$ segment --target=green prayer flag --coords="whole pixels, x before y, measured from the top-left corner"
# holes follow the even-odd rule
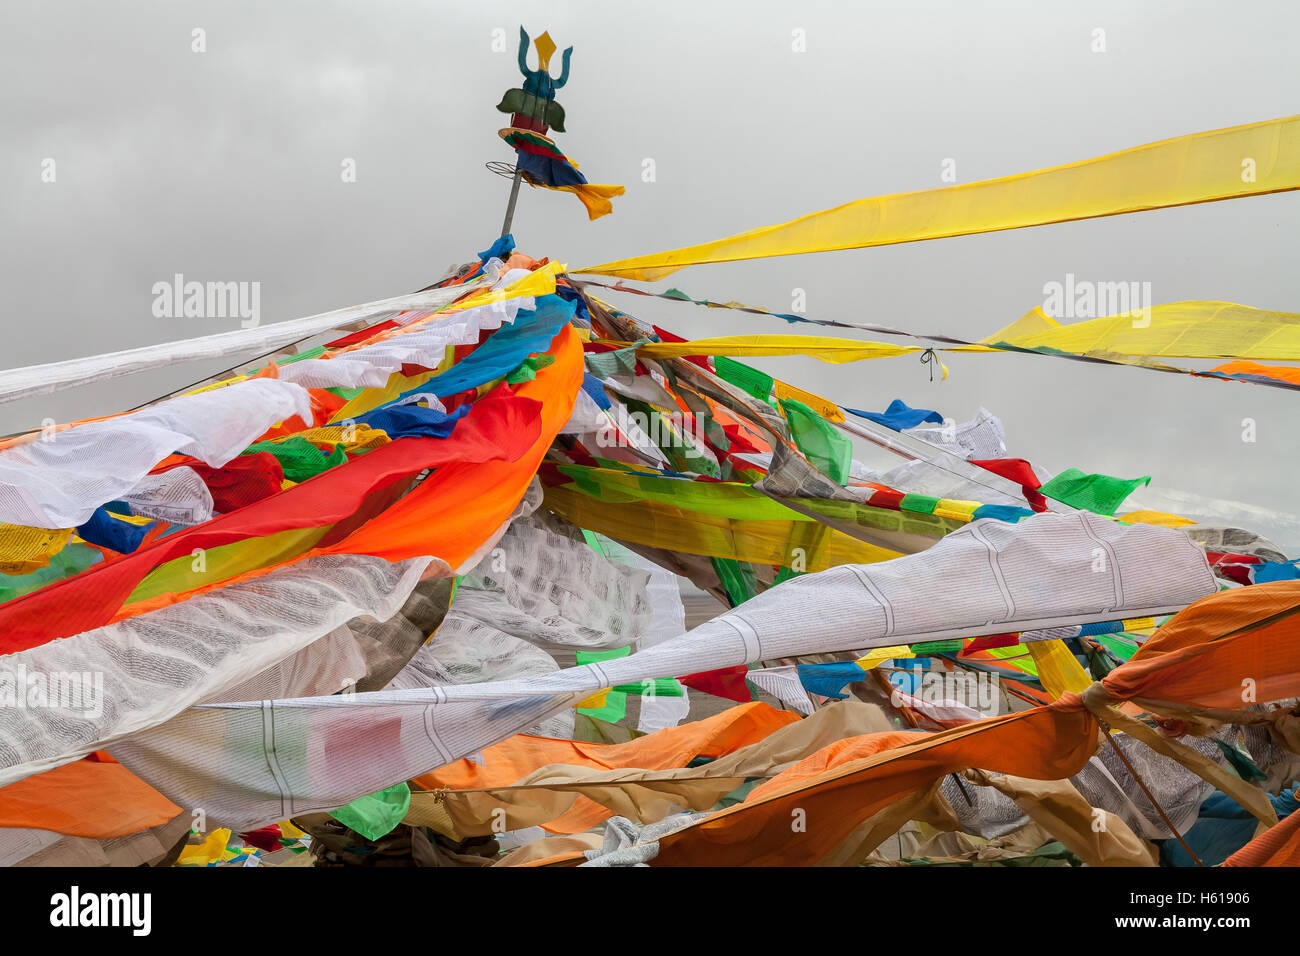
[[[611,378],[618,374],[633,374],[636,362],[636,344],[620,349],[598,353],[586,353],[584,357],[587,370],[595,377],[602,380]]]
[[[636,684],[617,685],[613,690],[632,695],[641,696],[668,697],[680,697],[684,695],[684,690],[680,682],[673,678],[659,678],[657,679],[649,679]]]
[[[300,482],[323,472],[347,460],[346,449],[339,443],[328,456],[309,440],[296,436],[284,440],[259,442],[250,446],[243,454],[248,455],[267,451],[280,462],[286,479],[296,482]]]
[[[1123,501],[1137,488],[1150,484],[1150,476],[1128,480],[1100,474],[1086,474],[1077,468],[1069,468],[1046,483],[1038,490],[1045,496],[1080,509],[1111,517]]]
[[[910,511],[932,514],[941,499],[936,497],[914,494],[904,494],[900,502],[900,508]]]
[[[349,804],[332,811],[330,815],[343,824],[371,841],[378,840],[393,830],[405,816],[410,806],[411,793],[407,783],[403,782],[377,792],[361,797]]]
[[[346,387],[340,386],[338,387],[329,387],[324,390],[344,399],[346,401],[350,401],[366,390],[364,387]]]
[[[951,639],[911,644],[911,650],[915,655],[922,655],[952,653],[961,652],[964,642],[960,639]]]
[[[538,369],[547,367],[554,363],[554,356],[544,353],[526,358],[515,370],[505,377],[505,382],[512,385],[534,380]]]
[[[729,383],[738,387],[759,400],[771,404],[770,398],[774,384],[774,379],[765,373],[723,356],[714,356],[714,366],[718,376]]]
[[[757,594],[757,583],[752,568],[748,563],[728,558],[712,557],[711,561],[715,571],[718,575],[734,607],[743,603]]]
[[[780,405],[790,426],[793,439],[804,456],[820,471],[842,486],[848,480],[852,456],[852,444],[849,438],[823,417],[804,403],[791,399],[782,399]]]
[[[288,358],[280,360],[277,365],[281,367],[301,361],[309,359],[313,359],[321,357],[326,351],[325,346],[321,345],[296,354]]]

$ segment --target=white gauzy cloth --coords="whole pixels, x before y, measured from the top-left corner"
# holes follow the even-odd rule
[[[932,444],[906,432],[897,432],[873,421],[857,419],[851,416],[835,424],[842,429],[910,459],[907,464],[879,476],[873,472],[853,472],[853,478],[877,481],[903,492],[977,501],[986,504],[1005,504],[1022,505],[1024,501],[1021,487],[1016,483],[972,464],[962,456],[943,447]],[[1068,513],[1078,510],[1058,502],[1049,501],[1048,508],[1051,512]],[[908,484],[895,483],[906,480]]]
[[[637,650],[643,650],[686,631],[684,606],[681,595],[679,576],[657,565],[648,559],[603,535],[595,534],[602,551],[611,561],[644,571],[649,575],[646,591],[651,607],[651,620],[641,631],[637,643]]]
[[[473,282],[447,288],[434,289],[344,308],[313,316],[184,340],[22,368],[0,371],[0,403],[53,392],[101,380],[183,363],[241,353],[261,354],[353,322],[378,319],[386,314],[410,310],[436,311],[482,283]]]
[[[132,514],[164,520],[172,524],[192,526],[213,518],[214,504],[209,488],[198,474],[189,466],[180,466],[158,474],[147,475],[129,492],[120,498],[131,506]]]
[[[135,489],[157,463],[173,453],[187,454],[215,467],[223,466],[274,425],[296,414],[311,422],[310,394],[298,384],[260,377],[211,391],[175,397],[126,415],[80,425],[0,451],[0,522],[54,529],[79,526],[88,520],[97,507]]]
[[[689,716],[690,710],[689,689],[684,685],[680,685],[681,695],[655,694],[648,694],[643,691],[639,701],[638,732],[651,733],[677,725]]]
[[[389,689],[423,689],[435,686],[485,683],[496,680],[520,679],[559,671],[559,665],[545,651],[488,624],[450,613],[435,634],[390,682]],[[574,717],[573,712],[561,712],[552,715],[525,732],[568,740],[573,737]]]
[[[210,700],[245,700],[257,693],[302,695],[335,691],[357,672],[355,640],[349,646],[346,623],[364,615],[382,623],[396,616],[422,577],[449,576],[455,572],[440,558],[416,557],[396,562],[365,555],[321,555],[193,597],[189,600],[0,658],[0,693],[23,690],[33,677],[47,687],[56,679],[76,681],[83,693],[52,697],[43,708],[0,707],[0,786],[68,762],[126,735],[162,723],[192,704]],[[490,534],[479,551],[490,552],[514,519],[531,514],[543,500],[539,482],[535,478],[510,517]],[[242,688],[244,696],[228,696]]]
[[[603,844],[600,849],[583,851],[587,861],[579,867],[648,867],[648,861],[658,856],[660,838],[702,819],[707,814],[684,812],[647,824],[639,824],[621,816],[613,816],[606,821]]]
[[[960,424],[926,425],[902,430],[903,434],[916,437],[963,459],[980,461],[1004,458],[1007,453],[1004,428],[1000,419],[981,407],[974,419]]]
[[[529,310],[535,308],[535,299],[526,297],[508,299],[441,316],[422,326],[328,359],[307,359],[281,366],[278,374],[279,380],[295,382],[306,387],[384,387],[391,375],[407,364],[433,368],[441,362],[448,346],[478,343],[481,331],[498,329],[504,323],[513,322],[519,309]]]
[[[650,573],[607,560],[584,542],[525,520],[514,523],[484,560],[460,582],[453,603],[436,633],[389,684],[389,689],[400,690],[531,677],[576,664],[576,651],[624,648],[641,640],[655,621],[647,587]],[[685,696],[642,703],[640,730],[674,726],[687,714]],[[526,732],[551,737],[573,737],[574,712],[564,710]],[[679,625],[673,634],[680,633],[681,608],[678,600]],[[675,577],[658,568],[659,576]]]
[[[1071,780],[1089,803],[1117,814],[1136,834],[1145,839],[1166,839],[1170,836],[1167,826],[1145,796],[1114,747],[1104,746]],[[1182,834],[1195,823],[1202,803],[1214,791],[1214,786],[1176,761],[1145,746],[1135,745],[1132,737],[1118,733],[1112,739],[1134,767],[1137,777],[1149,788],[1174,827]],[[1225,724],[1209,737],[1188,736],[1182,740],[1185,744],[1221,766],[1228,764],[1226,757],[1215,741],[1231,742],[1237,739],[1240,727]]]
[[[636,644],[651,623],[653,614],[647,590],[648,572],[611,561],[581,541],[531,522],[516,521],[482,562],[463,580],[438,638],[449,625],[476,619],[538,647],[569,667],[575,662],[575,650],[608,650]]]
[[[92,675],[80,700],[66,694],[42,707],[0,706],[0,786],[84,756],[125,735],[159,724],[190,706],[252,679],[361,614],[383,621],[397,613],[432,560],[426,556],[394,563],[372,556],[329,555],[310,558],[268,574],[198,595],[187,601],[0,658],[0,691],[10,684],[20,692],[35,678],[52,685],[52,675]]]
[[[1013,494],[990,488],[982,483],[975,483],[926,461],[914,460],[895,467],[883,473],[866,470],[852,475],[857,480],[878,482],[903,493],[939,497],[965,501],[977,501],[983,504],[1009,505],[1024,508],[1029,507],[1023,494]]]
[[[799,678],[796,665],[752,669],[745,675],[748,681],[805,716],[813,713],[815,709]]]
[[[583,700],[599,689],[771,659],[1171,612],[1218,590],[1203,553],[1179,530],[1144,525],[1124,526],[1087,513],[1038,514],[1016,525],[985,519],[953,532],[929,550],[873,565],[847,565],[793,579],[682,635],[628,656],[524,679],[330,697],[220,704],[193,708],[112,748],[114,757],[181,806],[203,806],[218,824],[247,829],[313,810],[333,808],[483,749]]]
[[[491,552],[461,581],[451,606],[435,634],[388,685],[388,689],[403,690],[453,684],[472,684],[536,676],[576,664],[575,651],[621,648],[636,642],[653,619],[646,587],[648,573],[608,561],[585,543],[527,521],[517,521],[508,529]],[[572,736],[573,716],[570,712],[554,716],[536,732],[546,736]]]

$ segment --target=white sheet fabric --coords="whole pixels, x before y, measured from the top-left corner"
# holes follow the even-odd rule
[[[281,366],[279,380],[295,382],[306,387],[384,387],[391,375],[407,364],[433,368],[440,363],[448,346],[476,343],[482,330],[496,330],[504,323],[513,322],[519,309],[534,309],[536,299],[525,297],[509,299],[438,317],[430,322],[374,344],[348,351],[327,359],[306,359]]]
[[[645,588],[651,609],[651,620],[642,627],[636,645],[639,651],[686,632],[684,606],[681,595],[680,578],[673,572],[665,569],[608,537],[596,533],[595,537],[604,555],[614,562],[646,572],[650,576]]]
[[[481,563],[463,580],[437,638],[444,639],[454,630],[475,620],[541,648],[563,666],[573,666],[576,650],[608,650],[636,644],[652,622],[653,612],[647,590],[648,572],[611,561],[584,542],[533,522],[515,522]]]
[[[481,283],[476,282],[448,288],[430,290],[348,307],[312,316],[251,328],[51,363],[0,371],[0,403],[46,394],[97,381],[187,362],[243,353],[261,354],[356,321],[377,321],[389,314],[409,310],[431,311],[444,307]]]
[[[609,425],[611,421],[592,397],[584,389],[577,392],[574,408],[570,419],[559,432],[566,435],[590,436]]]
[[[310,393],[295,383],[270,379],[253,379],[223,388],[174,398],[126,415],[77,426],[0,451],[0,522],[54,529],[74,527],[84,523],[99,506],[135,489],[157,463],[172,453],[188,454],[216,468],[225,465],[274,425],[296,414],[311,422]]]
[[[1007,457],[1004,426],[1000,420],[981,406],[975,418],[967,422],[941,425],[926,425],[902,430],[902,434],[918,438],[964,460],[989,460]]]
[[[78,758],[125,735],[157,725],[198,701],[245,700],[258,693],[303,695],[335,692],[365,664],[358,637],[373,647],[375,634],[365,634],[364,617],[391,623],[421,579],[455,573],[441,558],[417,557],[394,563],[365,554],[317,556],[196,596],[184,602],[0,658],[0,689],[30,675],[95,674],[102,676],[102,693],[89,709],[82,700],[43,708],[0,707],[0,786]],[[510,517],[488,536],[470,567],[492,550],[513,520],[532,514],[543,498],[540,485],[535,478]]]
[[[977,501],[983,504],[1005,505],[1023,508],[1031,507],[1022,494],[1012,495],[989,489],[986,485],[972,482],[925,461],[918,460],[904,463],[884,472],[866,471],[853,475],[856,480],[879,483],[902,493],[938,497],[962,501]],[[869,488],[864,495],[869,501]]]
[[[639,699],[639,711],[637,730],[643,733],[650,733],[676,726],[689,716],[690,710],[689,688],[682,685],[680,695],[655,694],[651,695],[643,692]]]
[[[539,676],[576,664],[576,651],[621,648],[636,643],[653,619],[647,592],[648,573],[608,561],[584,542],[530,521],[517,521],[502,536],[497,546],[461,581],[451,607],[437,631],[387,687],[393,690],[424,689],[434,686],[482,683]],[[554,714],[526,732],[552,737],[572,738],[575,714],[567,710]],[[660,721],[672,719],[664,712]]]
[[[520,679],[559,671],[559,665],[542,649],[480,621],[449,613],[435,634],[394,678],[389,685],[389,689],[422,689],[431,687],[481,683],[495,680]],[[561,739],[573,739],[575,718],[573,711],[561,711],[550,715],[522,732]]]
[[[777,658],[1171,612],[1218,590],[1203,553],[1176,529],[1120,525],[1089,513],[1039,514],[1016,525],[983,519],[956,531],[925,552],[877,564],[844,566],[793,579],[685,634],[629,656],[525,679],[333,697],[223,704],[194,708],[111,749],[115,757],[181,806],[204,806],[212,821],[245,829],[313,810],[332,808],[478,751],[571,706],[603,688]]]
[[[274,424],[296,413],[310,421],[310,401],[306,387],[382,387],[404,363],[433,367],[443,360],[446,347],[477,342],[481,332],[512,322],[520,309],[534,308],[535,299],[523,296],[442,316],[390,339],[327,359],[302,360],[281,367],[277,380],[256,379],[208,392],[174,398],[126,416],[78,426],[0,452],[0,521],[46,528],[74,527],[84,522],[96,507],[145,482],[144,494],[157,497],[161,486],[146,479],[147,471],[172,452],[190,453],[216,467],[228,462]],[[202,499],[192,502],[196,514],[201,513]],[[162,501],[164,509],[175,502]]]
[[[437,632],[391,682],[388,689],[401,690],[532,677],[575,665],[578,650],[605,650],[645,644],[653,629],[673,624],[671,596],[676,595],[675,575],[654,567],[655,575],[635,565],[649,563],[605,539],[601,547],[614,547],[633,560],[614,562],[579,539],[531,521],[516,521],[482,562],[460,582],[454,601]],[[638,729],[648,732],[677,724],[690,711],[687,697],[642,698]],[[525,732],[551,737],[572,738],[575,714],[568,709],[550,717]],[[665,577],[672,580],[673,595],[661,592],[664,620],[651,600],[648,584],[653,580],[663,587]],[[674,635],[681,633],[683,614],[678,598]]]
[[[254,678],[361,614],[385,621],[399,610],[433,559],[425,557],[394,563],[371,556],[336,555],[311,558],[263,576],[204,593],[181,603],[14,654],[0,656],[0,682],[24,682],[29,675],[102,674],[102,698],[79,702],[98,706],[78,706],[0,707],[0,786],[77,759],[125,735],[156,725],[190,706]],[[265,683],[273,693],[280,684]]]
[[[189,527],[213,518],[214,503],[209,489],[198,473],[188,466],[180,466],[155,475],[147,475],[121,499],[131,507],[133,514],[163,520],[173,524]]]
[[[905,432],[897,432],[875,422],[847,416],[845,421],[836,423],[840,428],[909,459],[904,466],[887,471],[883,477],[876,477],[877,473],[855,474],[890,486],[899,491],[977,501],[986,504],[1007,504],[1024,507],[1025,501],[1020,485],[972,464],[960,455],[939,446],[931,444]],[[1051,512],[1069,513],[1078,509],[1049,499],[1048,508]],[[894,481],[907,481],[909,487],[893,483]]]
[[[748,681],[805,716],[813,713],[815,709],[808,694],[799,678],[797,667],[792,665],[774,667],[751,669],[745,677]]]

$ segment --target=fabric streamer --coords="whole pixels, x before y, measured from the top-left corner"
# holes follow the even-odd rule
[[[748,356],[804,355],[835,363],[916,354],[945,371],[940,352],[1032,354],[1296,389],[1294,370],[1256,362],[1300,359],[1299,316],[1222,302],[1078,304],[1069,288],[981,341],[775,313],[781,319],[897,337],[897,342],[796,335],[737,335],[691,340],[617,311],[553,261],[525,256],[507,234],[397,309],[286,324],[325,334],[131,412],[49,427],[0,441],[0,864],[149,861],[194,866],[393,862],[407,852],[416,865],[1185,865],[1170,828],[1206,859],[1267,865],[1295,860],[1294,794],[1274,795],[1300,742],[1300,717],[1275,702],[1300,698],[1300,561],[1256,531],[1143,508],[1115,517],[1146,479],[1044,469],[1018,455],[1001,420],[983,407],[963,422],[876,393],[846,407],[745,364]],[[1300,187],[1300,116],[1153,144],[1095,160],[962,187],[872,199],[700,247],[610,264],[610,274],[653,278],[689,264],[935,238],[1249,195]],[[593,189],[546,134],[558,82],[546,72],[552,41],[538,37],[538,70],[528,68],[525,33],[507,140],[530,183]],[[149,351],[167,362],[264,339],[250,330]],[[91,377],[135,371],[143,351],[75,361]],[[855,438],[899,459],[891,466],[854,460]],[[1066,300],[1096,319],[1064,324],[1047,314]],[[1164,364],[1172,355],[1222,361],[1208,373]],[[1259,160],[1255,180],[1243,183],[1235,166],[1245,150]],[[192,807],[203,808],[205,837],[184,835]],[[696,303],[764,315],[745,305]]]
[[[993,521],[965,527],[926,552],[863,568],[842,567],[797,578],[686,634],[624,657],[519,680],[357,694],[344,701],[334,698],[212,705],[189,710],[114,747],[114,756],[179,803],[204,806],[215,821],[244,830],[311,809],[329,809],[488,747],[605,688],[784,657],[943,638],[1114,618],[1120,600],[1125,614],[1180,608],[1215,590],[1206,561],[1180,531],[1141,525],[1125,527],[1085,513],[1068,515],[1040,515],[992,534]],[[1109,575],[1073,573],[1078,566],[1090,567],[1098,540],[1112,555]],[[943,586],[950,599],[940,603],[926,597],[940,581],[969,581],[960,592]],[[313,772],[305,753],[323,745],[331,773]],[[276,724],[274,755],[267,751],[265,719]],[[1041,587],[1045,554],[1050,556],[1051,589]],[[365,760],[345,758],[364,742]],[[996,580],[1000,575],[1008,588],[1009,606]],[[997,571],[990,567],[990,545],[997,556]]]
[[[1169,139],[1086,161],[981,182],[860,200],[778,225],[760,228],[712,242],[583,268],[575,272],[656,281],[690,265],[857,248],[973,234],[1300,189],[1300,116],[1286,118]],[[1257,159],[1256,178],[1246,183],[1241,175],[1242,156]]]
[[[352,323],[408,310],[438,310],[474,289],[477,283],[445,289],[432,289],[336,310],[309,317],[263,325],[191,339],[54,363],[0,371],[0,402],[9,402],[110,378],[192,361],[211,359],[239,353],[267,352],[299,340]]]
[[[1288,367],[1260,365],[1246,361],[1234,362],[1207,372],[1171,366],[1154,360],[1154,355],[1187,355],[1191,357],[1217,357],[1224,348],[1235,354],[1234,344],[1243,332],[1252,335],[1288,332],[1287,326],[1295,321],[1292,313],[1270,312],[1230,303],[1194,302],[1152,305],[1095,322],[1093,347],[1079,354],[1064,347],[1077,336],[1072,330],[1086,322],[1063,326],[1037,306],[1019,320],[978,343],[945,334],[923,334],[875,324],[813,318],[806,315],[776,312],[731,302],[723,303],[690,297],[673,288],[663,293],[653,293],[620,284],[612,286],[588,280],[580,284],[709,307],[777,317],[791,323],[808,323],[826,327],[849,328],[910,338],[932,344],[906,350],[903,354],[951,350],[972,353],[1007,351],[1098,363],[1143,368],[1148,370],[1300,390],[1300,373]],[[1032,344],[1020,344],[1019,337],[1047,333],[1059,329],[1059,344],[1047,335]],[[1158,323],[1158,332],[1137,337],[1121,333],[1149,327],[1152,322]],[[1110,343],[1136,350],[1132,356],[1107,348]],[[662,342],[686,342],[682,337],[661,337]],[[1250,325],[1229,324],[1233,318],[1244,318]],[[891,357],[891,352],[883,349],[876,357]],[[1113,339],[1104,332],[1105,327],[1115,334]],[[1294,354],[1294,347],[1288,347],[1287,354]]]

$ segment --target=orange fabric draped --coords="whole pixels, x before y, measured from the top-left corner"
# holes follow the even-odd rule
[[[926,787],[941,776],[975,766],[1010,775],[1055,780],[1079,772],[1095,750],[1097,724],[1088,712],[1054,705],[979,722],[934,734],[872,734],[835,743],[828,758],[814,755],[754,791],[745,802],[719,812],[694,825],[661,838],[659,855],[651,865],[808,865],[823,859],[860,823],[906,795]],[[802,776],[817,759],[825,762],[829,768],[811,777]],[[909,736],[918,740],[899,744]]]
[[[121,837],[166,823],[181,812],[180,808],[133,774],[106,753],[99,751],[85,758],[24,779],[0,788],[0,826],[48,830],[74,836],[98,839]]]
[[[1248,360],[1236,360],[1215,367],[1210,371],[1226,375],[1252,374],[1296,384],[1300,384],[1300,368],[1293,366],[1272,366],[1259,364]]]
[[[1227,858],[1222,865],[1226,867],[1291,867],[1300,866],[1300,812],[1294,812],[1277,825],[1267,830]]]
[[[1141,697],[1209,707],[1239,708],[1255,700],[1262,702],[1300,696],[1300,581],[1281,581],[1243,587],[1207,597],[1178,613],[1135,653],[1130,661],[1110,673],[1102,683],[1114,699]],[[1242,696],[1249,690],[1253,699]]]
[[[882,733],[843,739],[809,756],[751,792],[746,801],[660,839],[660,853],[651,865],[804,865],[819,862],[863,820],[948,773],[973,767],[1035,779],[1062,779],[1078,772],[1097,748],[1099,726],[1077,694],[1067,694],[1052,704],[931,734]],[[1175,615],[1125,664],[1112,671],[1102,683],[1114,700],[1138,697],[1212,707],[1238,708],[1251,700],[1242,697],[1244,680],[1260,702],[1300,696],[1300,582],[1291,581],[1249,586],[1208,596]],[[1276,826],[1241,853],[1241,859],[1300,860],[1300,813],[1293,823]]]
[[[758,702],[735,706],[711,717],[658,731],[621,744],[607,744],[517,735],[482,751],[482,765],[464,758],[413,779],[414,785],[427,790],[465,790],[509,786],[543,766],[560,764],[600,769],[635,768],[654,770],[685,766],[694,756],[719,757],[763,739],[780,728],[799,721],[798,715]],[[544,825],[547,830],[559,833],[583,832],[611,815],[609,810],[584,796],[579,796],[570,810]]]
[[[944,774],[971,767],[1037,779],[1060,779],[1078,772],[1096,747],[1098,725],[1076,694],[1067,694],[1054,704],[1007,716],[987,719],[909,743],[895,733],[850,738],[825,748],[753,791],[743,803],[662,839],[656,865],[803,864],[819,861],[861,821],[906,794],[922,788]],[[1102,683],[1114,699],[1142,697],[1217,707],[1242,707],[1243,680],[1249,680],[1259,702],[1300,696],[1300,581],[1287,581],[1251,586],[1206,597],[1173,616],[1128,662],[1112,671]],[[806,831],[790,830],[795,810],[806,813]]]
[[[582,346],[573,327],[566,326],[554,339],[548,352],[556,361],[539,371],[534,379],[514,387],[497,387],[501,397],[480,402],[482,413],[538,403],[541,422],[529,436],[520,421],[505,446],[465,457],[481,459],[445,464],[417,488],[339,540],[191,590],[170,592],[119,607],[101,620],[88,620],[84,613],[60,632],[54,625],[47,600],[59,588],[65,595],[115,573],[122,578],[119,588],[125,594],[141,575],[126,576],[124,565],[161,564],[147,548],[7,604],[0,612],[0,622],[8,623],[27,613],[27,617],[0,636],[0,645],[21,650],[18,631],[29,636],[28,646],[173,604],[218,587],[261,576],[277,568],[319,554],[372,554],[392,561],[432,554],[455,568],[471,558],[489,534],[503,523],[523,496],[547,448],[570,416],[582,377]],[[339,481],[347,467],[376,467],[383,457],[400,459],[406,447],[428,448],[449,453],[463,437],[472,445],[468,431],[456,430],[449,439],[402,438],[363,458],[312,478],[280,496],[252,505],[271,517],[272,523],[251,532],[280,529],[274,523],[288,498],[306,498],[321,486]],[[190,552],[182,543],[194,537],[211,537],[219,526],[246,521],[250,509],[243,510],[160,540],[159,546],[181,556]],[[506,455],[509,460],[484,461],[488,454]],[[64,607],[65,617],[79,605]]]
[[[453,464],[441,469],[382,514],[336,544],[320,549],[320,553],[360,553],[381,556],[393,561],[433,553],[454,568],[471,558],[488,535],[506,520],[522,498],[551,443],[570,418],[584,372],[582,347],[575,328],[567,324],[554,339],[547,353],[555,358],[554,363],[537,371],[536,377],[515,387],[513,394],[541,402],[541,431],[528,451],[514,460]]]
[[[679,766],[696,756],[717,757],[764,738],[776,730],[801,719],[794,713],[775,709],[761,701],[733,706],[711,717],[650,733],[623,743],[611,744],[521,735],[511,737],[482,751],[482,763],[461,759],[417,777],[411,781],[426,790],[488,789],[512,784],[537,769],[554,763],[598,769],[636,768],[657,769]]]

